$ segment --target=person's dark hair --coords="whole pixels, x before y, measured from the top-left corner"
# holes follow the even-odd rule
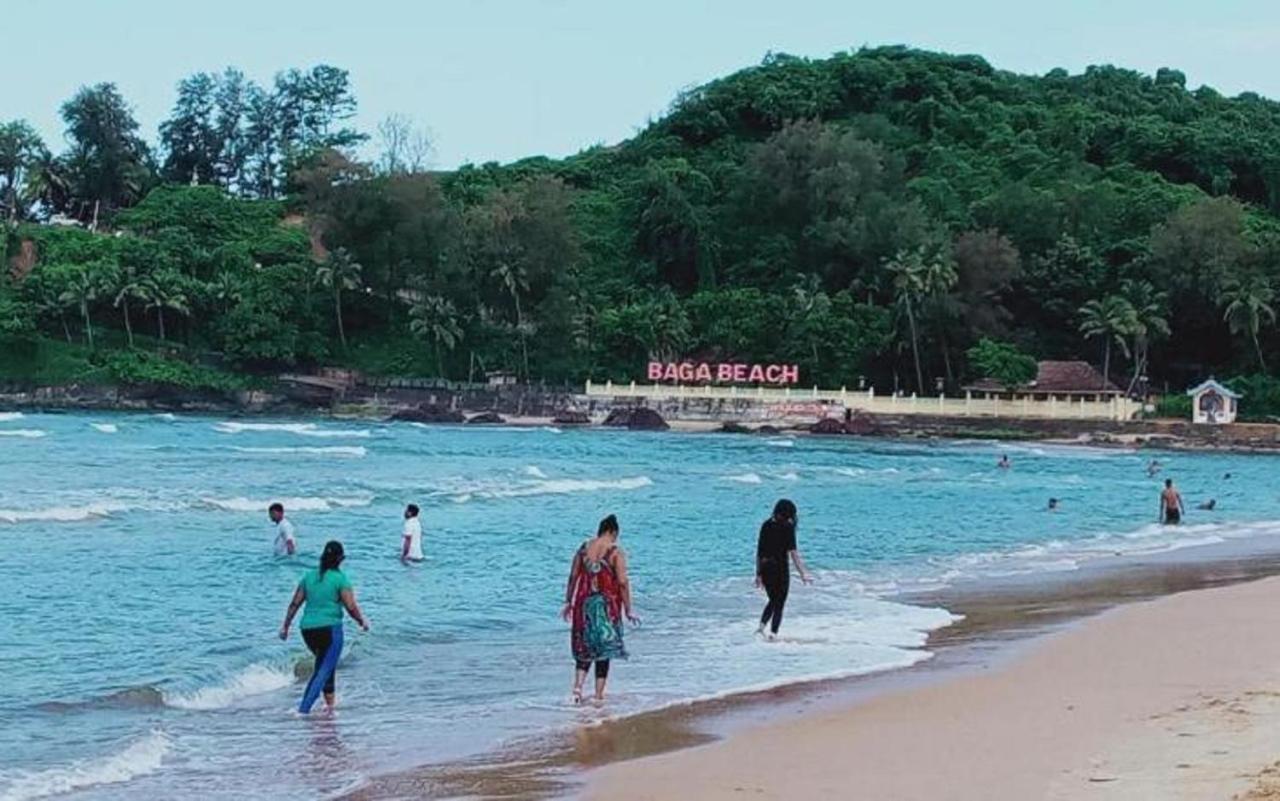
[[[1171,478],[1165,480],[1165,484],[1166,488],[1171,488],[1173,484],[1173,482]]]
[[[610,533],[617,533],[619,530],[619,524],[616,515],[611,514],[600,521],[597,533],[597,537]]]
[[[278,502],[274,502],[270,504],[268,511],[271,512],[277,512],[284,513],[284,508],[282,504]]]
[[[343,545],[338,541],[332,540],[327,542],[320,558],[319,571],[320,578],[323,579],[324,575],[328,570],[337,569],[345,558]]]
[[[408,504],[406,511],[409,513],[411,517],[417,517],[420,511],[418,506],[415,504]]]
[[[798,514],[796,505],[790,499],[781,499],[775,505],[773,512],[773,518],[786,521],[794,525]]]

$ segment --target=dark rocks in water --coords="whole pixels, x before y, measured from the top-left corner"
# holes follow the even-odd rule
[[[735,421],[728,421],[723,423],[719,431],[723,433],[742,434],[751,433],[751,429]]]
[[[855,412],[845,424],[845,432],[854,435],[868,435],[875,434],[880,432],[880,426],[876,421],[874,417],[869,414],[861,412]]]
[[[474,415],[466,420],[467,424],[486,425],[498,425],[505,424],[506,420],[502,416],[495,412],[484,412]]]
[[[781,429],[776,426],[765,424],[755,429],[755,433],[766,436],[776,436],[782,433]]]
[[[555,425],[589,425],[591,421],[589,415],[585,412],[574,410],[563,410],[556,413],[552,420]]]
[[[610,412],[603,425],[610,427],[626,428],[630,430],[640,430],[657,431],[669,429],[669,425],[656,411],[643,407],[614,409]]]
[[[824,418],[819,420],[814,424],[810,428],[811,433],[821,435],[836,435],[846,433],[845,424],[841,421],[834,418]]]
[[[437,424],[466,423],[466,417],[460,412],[433,404],[424,403],[415,408],[403,409],[392,414],[390,420]]]

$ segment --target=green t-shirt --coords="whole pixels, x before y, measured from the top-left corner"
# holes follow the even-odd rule
[[[351,582],[339,568],[327,570],[322,579],[318,568],[307,572],[300,581],[298,586],[305,594],[305,606],[300,625],[301,629],[329,627],[341,624],[343,620],[343,607],[339,596],[343,590],[352,588]]]

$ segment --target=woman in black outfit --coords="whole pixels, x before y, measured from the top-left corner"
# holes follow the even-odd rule
[[[764,522],[760,531],[757,549],[755,586],[764,588],[769,601],[764,609],[757,633],[763,635],[767,623],[770,627],[769,640],[775,639],[780,625],[789,590],[790,576],[789,559],[793,561],[804,584],[812,583],[796,543],[797,508],[791,500],[781,499],[775,506],[772,517]]]

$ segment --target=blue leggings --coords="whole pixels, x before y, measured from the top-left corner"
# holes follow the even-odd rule
[[[313,672],[305,691],[299,707],[299,713],[308,714],[320,696],[321,691],[331,694],[335,691],[335,679],[336,669],[343,646],[343,626],[340,624],[328,627],[302,629],[302,638],[315,657]]]

